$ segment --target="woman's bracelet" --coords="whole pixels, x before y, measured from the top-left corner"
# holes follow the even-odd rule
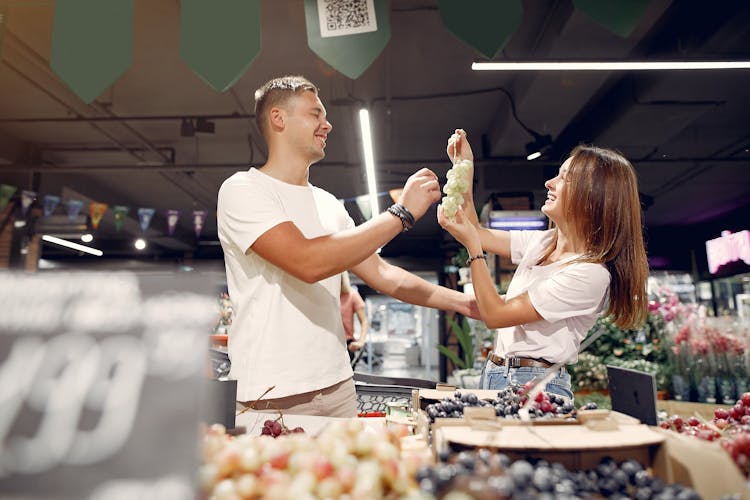
[[[471,263],[476,260],[485,260],[486,263],[487,255],[486,253],[481,253],[483,254],[468,257],[465,263],[466,267],[470,267]]]
[[[398,218],[399,218],[402,224],[402,232],[406,232],[412,228],[415,222],[414,216],[402,204],[396,203],[388,208],[387,211]]]

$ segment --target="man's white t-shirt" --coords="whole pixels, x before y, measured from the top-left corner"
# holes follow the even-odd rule
[[[276,386],[265,398],[276,398],[318,390],[338,383],[352,376],[341,317],[339,301],[341,279],[338,275],[310,284],[295,278],[248,249],[265,232],[283,222],[292,221],[307,238],[324,236],[355,226],[341,203],[330,193],[311,185],[301,186],[285,183],[252,168],[248,171],[235,173],[221,185],[217,207],[218,234],[224,252],[228,289],[234,313],[228,344],[231,367],[230,377],[238,380],[237,397],[239,401],[256,401],[270,386]]]
[[[536,264],[553,236],[554,230],[542,231],[510,231],[512,263],[519,264],[506,293],[506,301],[527,292],[531,303],[543,319],[517,326],[498,329],[495,348],[498,353],[542,359],[552,363],[560,362],[573,363],[577,361],[578,347],[604,308],[611,277],[605,266],[597,263],[579,262],[569,259],[542,266]]]

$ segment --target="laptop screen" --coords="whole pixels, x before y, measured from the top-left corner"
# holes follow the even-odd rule
[[[636,370],[607,365],[610,396],[613,410],[629,415],[648,425],[657,426],[656,389],[654,375]]]

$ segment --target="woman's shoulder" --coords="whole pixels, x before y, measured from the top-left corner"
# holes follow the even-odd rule
[[[573,261],[562,269],[563,273],[574,275],[587,281],[594,282],[604,281],[608,284],[611,278],[610,272],[604,264],[596,262],[584,261]]]

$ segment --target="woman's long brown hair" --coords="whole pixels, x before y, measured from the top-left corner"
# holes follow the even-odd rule
[[[580,260],[605,264],[611,275],[608,306],[605,312],[618,327],[625,329],[637,328],[646,320],[648,299],[646,287],[648,275],[648,266],[643,237],[640,201],[634,169],[628,160],[615,151],[589,146],[578,146],[570,153],[572,158],[566,178],[567,183],[563,207],[567,220],[577,239],[585,242],[586,253]],[[545,260],[555,248],[557,241],[557,232],[555,236],[539,262]]]

